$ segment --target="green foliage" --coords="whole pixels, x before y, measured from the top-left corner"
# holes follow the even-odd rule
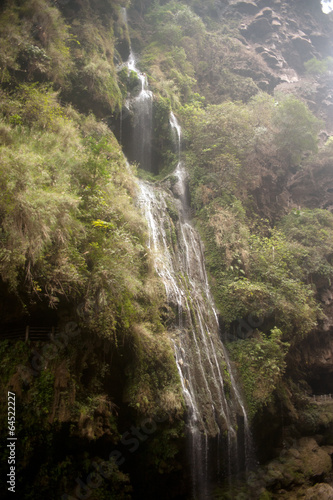
[[[51,80],[59,84],[65,83],[72,66],[69,45],[71,38],[68,28],[58,9],[44,0],[26,0],[22,2],[7,2],[0,18],[1,33],[0,46],[1,46],[0,55],[2,77],[1,82],[9,81],[10,74],[14,74],[16,78],[20,80],[20,72],[25,72],[28,80],[45,79]]]
[[[231,329],[242,318],[254,315],[262,320],[267,333],[275,325],[284,332],[284,339],[294,344],[307,335],[315,328],[322,315],[312,284],[318,272],[321,276],[331,277],[330,263],[326,261],[330,251],[310,255],[309,246],[304,247],[292,240],[290,231],[285,234],[281,224],[280,231],[258,227],[253,210],[244,210],[251,184],[256,176],[262,175],[259,164],[270,163],[274,156],[281,169],[298,164],[306,150],[315,150],[319,122],[301,102],[292,97],[287,97],[276,103],[275,99],[261,92],[247,104],[227,102],[220,105],[209,105],[205,107],[197,101],[182,107],[181,114],[188,144],[187,163],[190,168],[191,201],[197,212],[198,223],[205,241],[206,257],[214,295],[226,326]],[[320,237],[331,236],[325,226],[328,222],[313,214],[309,218],[308,230],[304,225],[304,242],[310,239],[310,227],[317,227],[315,245],[320,245]]]
[[[103,107],[109,111],[120,108],[124,97],[120,90],[113,60],[114,51],[113,18],[116,1],[103,6],[95,4],[93,12],[88,0],[82,2],[76,18],[71,25],[67,24],[56,5],[51,5],[45,0],[25,0],[21,2],[7,2],[0,18],[1,35],[0,40],[0,83],[4,84],[24,81],[52,82],[57,88],[61,87],[62,97],[73,102],[82,109],[102,112]],[[72,92],[75,85],[75,93]]]
[[[9,122],[14,125],[18,125],[23,124],[31,126],[38,126],[42,129],[48,129],[56,132],[65,125],[66,117],[63,110],[58,101],[58,94],[52,90],[51,85],[39,85],[35,83],[33,84],[23,84],[19,85],[13,96],[12,100],[6,103],[8,107],[6,114],[10,115]]]
[[[251,117],[247,108],[240,103],[227,102],[220,105],[211,105],[204,109],[197,103],[184,106],[181,110],[182,119],[190,141],[191,155],[188,156],[188,162],[192,168],[191,182],[194,193],[193,205],[199,209],[226,191],[233,193],[237,188],[245,152],[251,141],[252,133],[251,126]]]
[[[232,356],[236,362],[242,378],[250,415],[251,418],[264,406],[271,401],[273,393],[282,377],[286,368],[285,357],[288,351],[289,344],[281,340],[283,333],[275,326],[267,336],[261,332],[256,331],[253,338],[241,341],[237,341],[228,345]]]
[[[37,410],[46,414],[50,412],[50,406],[53,400],[54,386],[54,374],[49,370],[43,370],[37,379],[34,388],[31,392],[34,399]]]
[[[47,87],[33,85],[22,85],[18,94],[7,100],[8,121],[4,118],[3,123],[6,127],[6,143],[1,149],[0,182],[3,188],[0,209],[2,222],[0,271],[2,278],[28,307],[38,299],[54,307],[63,299],[84,297],[86,304],[86,326],[107,336],[123,335],[139,317],[147,318],[145,307],[137,302],[150,300],[145,293],[143,300],[141,290],[144,285],[146,261],[144,254],[145,227],[132,202],[135,187],[130,173],[126,170],[124,160],[118,144],[106,126],[97,122],[91,115],[85,118],[59,105],[56,94]],[[22,122],[18,123],[18,110]]]
[[[4,390],[10,380],[16,372],[18,364],[28,364],[30,352],[29,348],[25,342],[19,341],[16,343],[14,349],[8,340],[0,341],[0,355],[1,363],[0,361],[1,381],[1,390]]]
[[[228,196],[236,196],[242,200],[249,199],[248,192],[257,187],[261,176],[268,173],[273,162],[276,166],[277,174],[299,164],[304,154],[316,149],[319,122],[301,102],[292,97],[287,97],[278,104],[273,97],[260,93],[247,104],[239,102],[225,102],[219,105],[204,105],[200,100],[194,99],[180,109],[180,114],[185,131],[184,135],[188,146],[187,160],[191,173],[191,185],[193,205],[198,210],[213,202],[217,198],[224,199]]]
[[[305,255],[309,256],[308,250],[295,244],[280,231],[272,231],[270,236],[251,235],[245,223],[240,221],[240,216],[231,209],[222,208],[215,204],[214,211],[209,212],[208,225],[202,226],[207,243],[207,263],[214,278],[213,289],[222,315],[227,325],[253,314],[269,325],[272,320],[283,331],[286,339],[292,343],[309,334],[321,316],[320,308],[315,299],[314,291],[308,279],[311,268],[308,260],[304,260]],[[327,274],[327,262],[324,257],[318,264],[319,256],[313,256],[314,260]]]
[[[8,282],[13,291],[26,289],[28,293],[37,294],[41,284],[44,296],[48,297],[51,305],[58,294],[65,294],[81,283],[83,278],[81,270],[82,258],[78,255],[76,247],[84,230],[77,217],[79,200],[66,184],[69,180],[67,168],[71,166],[74,158],[73,144],[69,150],[64,144],[68,141],[67,132],[74,132],[72,126],[64,127],[61,134],[39,132],[38,125],[32,134],[27,128],[12,128],[11,133],[12,141],[10,146],[2,147],[1,152],[2,164],[0,173],[1,183],[6,191],[0,202],[0,208],[2,220],[1,245],[1,271],[2,279]],[[39,119],[44,123],[45,115],[41,114]],[[25,279],[26,286],[20,287]]]
[[[290,248],[291,255],[297,265],[294,265],[294,274],[300,276],[301,279],[307,282],[314,282],[320,289],[323,284],[323,280],[327,282],[328,286],[331,282],[333,269],[332,254],[333,218],[331,213],[325,210],[316,209],[312,210],[306,209],[294,210],[280,221],[279,226],[291,243]]]
[[[81,325],[91,338],[104,337],[113,347],[126,379],[123,397],[135,417],[165,415],[176,424],[163,430],[152,442],[150,460],[160,473],[172,472],[177,451],[177,439],[181,438],[184,403],[170,343],[161,322],[161,312],[165,304],[164,290],[154,271],[145,243],[147,228],[132,200],[137,192],[133,176],[126,168],[121,149],[105,123],[96,120],[95,115],[108,119],[121,108],[128,92],[137,89],[138,79],[133,71],[129,76],[115,47],[117,36],[128,43],[128,35],[118,13],[123,0],[80,0],[70,26],[62,15],[71,11],[74,2],[51,2],[44,0],[15,0],[2,7],[0,21],[0,95],[2,114],[0,122],[0,276],[21,307],[21,313],[54,307],[61,311],[79,302],[82,306]],[[175,154],[163,152],[172,148],[169,121],[169,109],[174,109],[181,120],[190,176],[191,201],[205,242],[207,264],[222,319],[231,332],[236,322],[251,315],[262,320],[262,331],[230,344],[231,355],[239,367],[252,416],[270,401],[286,369],[286,352],[315,329],[322,315],[315,293],[332,283],[332,215],[322,210],[294,210],[273,228],[258,222],[247,199],[268,172],[278,184],[277,174],[299,166],[305,154],[316,152],[319,123],[303,103],[291,96],[278,100],[259,91],[252,78],[240,76],[253,66],[264,72],[259,56],[237,39],[239,26],[226,19],[222,26],[206,17],[209,26],[183,2],[132,2],[145,16],[132,17],[136,45],[145,44],[140,63],[154,89],[154,148],[160,165],[175,165]],[[56,434],[53,419],[59,396],[53,366],[49,366],[24,386],[16,373],[16,364],[30,365],[27,345],[18,343],[13,350],[6,341],[0,345],[2,389],[15,382],[23,394],[22,407],[30,417],[20,428],[30,434],[22,443],[26,463],[34,458],[35,449],[45,449],[50,456],[31,482],[26,498],[44,498],[78,472],[73,459],[66,456],[58,463],[51,455]],[[110,363],[90,354],[89,363],[75,358],[80,370],[70,381],[80,395],[73,408],[92,420],[102,400],[103,374],[109,373]],[[111,462],[112,484],[105,483],[93,496],[103,498],[125,498],[131,495],[127,477]],[[308,72],[319,74],[331,69],[331,57],[321,61],[311,60],[304,64]],[[174,227],[179,218],[174,206],[168,202],[171,228],[166,236],[171,245],[178,244]],[[191,6],[205,15],[214,13],[214,2],[190,1]],[[110,415],[110,429],[118,436],[116,413]],[[331,144],[326,143],[326,161],[330,164]],[[89,381],[84,388],[80,378],[84,369]],[[72,102],[85,116],[63,103]],[[80,463],[79,472],[90,470],[87,464]],[[227,393],[230,381],[224,372]],[[78,433],[77,421],[70,424]]]
[[[127,392],[130,404],[133,407],[142,415],[151,417],[164,415],[168,415],[169,419],[180,418],[184,411],[183,402],[178,379],[178,373],[174,361],[172,349],[169,341],[167,337],[157,330],[156,325],[144,323],[135,325],[134,331],[134,344],[135,354],[133,362],[128,371],[128,381]],[[154,353],[153,357],[150,353]]]
[[[317,136],[321,123],[308,109],[305,104],[298,100],[293,96],[288,96],[282,98],[278,104],[274,115],[273,122],[277,130],[274,138],[279,152],[285,160],[289,166],[298,165],[302,157],[305,152],[317,152]]]
[[[115,6],[118,2],[96,2],[93,7],[90,1],[84,0],[71,27],[71,31],[75,40],[71,42],[71,53],[74,66],[70,76],[70,87],[63,92],[64,97],[71,100],[84,111],[91,111],[100,116],[104,116],[115,110],[119,110],[122,106],[123,101],[126,96],[123,86],[123,75],[117,76],[116,69],[114,64],[115,48],[114,24]],[[70,89],[75,87],[75,93]]]
[[[159,475],[164,474],[169,474],[178,470],[180,466],[177,455],[179,454],[180,448],[180,438],[184,438],[184,432],[185,428],[184,421],[178,421],[173,427],[172,429],[168,428],[162,428],[157,430],[160,432],[156,432],[156,436],[148,443],[147,455],[145,458],[149,467],[157,468]]]
[[[214,21],[214,7],[210,1],[202,5],[198,2],[190,2],[191,6],[185,5],[180,2],[171,1],[161,5],[155,1],[145,16],[146,36],[141,64],[150,75],[156,93],[169,98],[174,109],[190,100],[193,93],[199,91],[212,103],[219,103],[223,100],[230,99],[246,101],[259,91],[252,78],[242,76],[236,72],[235,68],[260,63],[260,59],[257,54],[247,51],[237,37],[237,30],[228,19],[224,19],[223,25]]]
[[[314,57],[304,63],[304,67],[305,67],[307,73],[316,75],[320,75],[332,70],[333,68],[333,59],[330,55],[322,60],[318,60],[318,59]]]
[[[155,29],[149,41],[144,48],[141,65],[151,76],[151,80],[155,89],[155,93],[169,99],[174,109],[182,102],[185,102],[191,95],[193,87],[196,83],[192,56],[194,51],[200,50],[205,36],[205,27],[200,18],[187,6],[172,1],[162,6],[155,4],[146,17],[146,22],[150,25],[154,25]]]

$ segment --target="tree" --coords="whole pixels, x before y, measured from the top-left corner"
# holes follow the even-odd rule
[[[310,111],[305,104],[297,99],[293,96],[289,95],[277,103],[273,117],[273,123],[276,128],[274,136],[274,140],[277,146],[279,154],[289,167],[298,165],[301,161],[302,157],[305,152],[317,152],[317,136],[321,123]]]

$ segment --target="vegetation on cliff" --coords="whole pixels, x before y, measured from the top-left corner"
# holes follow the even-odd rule
[[[287,188],[289,180],[300,173],[311,178],[329,169],[333,160],[332,140],[318,142],[318,134],[324,126],[302,98],[271,91],[278,79],[261,56],[262,49],[248,44],[238,28],[240,16],[229,12],[221,22],[215,2],[164,2],[112,0],[14,0],[0,6],[0,189],[0,275],[1,319],[4,330],[36,323],[58,324],[61,333],[44,345],[1,341],[1,394],[13,387],[18,397],[17,414],[29,416],[19,422],[21,484],[30,482],[24,498],[59,498],[64,492],[75,494],[75,477],[84,481],[98,463],[110,471],[89,498],[131,498],[131,481],[142,489],[148,469],[154,481],[180,475],[184,405],[167,329],[169,315],[163,286],[154,271],[147,245],[147,227],[136,206],[136,167],[127,165],[119,143],[121,113],[128,94],[139,84],[123,65],[129,55],[129,38],[140,56],[139,68],[147,73],[154,96],[154,153],[160,177],[150,174],[151,181],[164,177],[175,163],[169,126],[169,113],[172,108],[182,123],[184,158],[189,171],[192,214],[204,240],[209,279],[220,315],[220,323],[242,382],[252,420],[258,426],[278,408],[293,438],[297,420],[305,434],[323,432],[331,423],[307,399],[311,389],[296,354],[303,342],[314,336],[326,320],[321,295],[331,287],[333,272],[333,215],[327,210],[294,202]],[[120,445],[132,422],[154,432],[141,446],[146,472],[137,470],[127,449],[125,473],[116,453],[110,461],[104,452]],[[332,67],[331,56],[306,55],[299,71],[323,80]],[[1,413],[3,443],[6,437],[5,406]],[[129,7],[130,34],[121,7]]]
[[[57,498],[76,489],[75,477],[83,478],[94,470],[92,463],[104,459],[105,450],[112,451],[126,429],[126,422],[145,422],[148,430],[159,421],[155,436],[145,446],[146,453],[153,455],[152,470],[169,471],[173,468],[162,464],[179,453],[179,440],[182,436],[183,405],[178,376],[162,316],[165,300],[163,287],[155,276],[151,259],[146,247],[147,228],[134,203],[136,193],[135,168],[127,165],[118,142],[106,123],[106,117],[120,109],[127,94],[125,84],[116,73],[114,59],[121,60],[114,43],[127,38],[118,2],[97,2],[91,3],[32,1],[8,2],[1,8],[1,114],[0,131],[1,153],[1,245],[0,254],[2,328],[6,330],[37,324],[58,325],[55,335],[46,343],[28,344],[1,342],[2,358],[1,364],[2,418],[2,439],[6,438],[5,413],[5,391],[10,387],[17,393],[17,435],[20,440],[20,456],[17,473],[19,490],[24,489],[24,498]],[[128,475],[118,471],[118,461],[111,459],[106,462],[111,471],[98,490],[98,498],[110,497],[129,498],[131,487]],[[6,477],[6,460],[2,460],[2,477]],[[164,447],[157,446],[156,441],[164,442]],[[56,442],[68,443],[60,448]],[[24,422],[20,417],[30,415]]]

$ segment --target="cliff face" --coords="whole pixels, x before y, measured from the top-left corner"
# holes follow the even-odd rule
[[[307,71],[305,63],[313,59],[320,61],[333,56],[332,35],[332,17],[324,14],[319,1],[294,2],[249,2],[232,2],[226,11],[226,15],[232,15],[232,9],[236,10],[241,17],[238,29],[243,38],[242,42],[252,55],[254,50],[258,57],[258,67],[266,67],[264,71],[257,70],[251,59],[235,70],[244,75],[251,76],[262,90],[292,94],[305,101],[313,112],[322,119],[321,141],[325,142],[333,130],[333,96],[332,67],[327,74],[321,74],[320,68]],[[331,163],[323,158],[310,171],[300,172],[288,178],[277,194],[285,198],[284,202],[292,203],[296,206],[318,207],[331,210],[332,204],[333,183]]]
[[[279,0],[273,1],[255,2],[251,0],[230,2],[224,6],[221,14],[221,23],[224,16],[237,20],[240,39],[249,56],[235,63],[232,70],[243,76],[251,77],[262,90],[275,93],[291,94],[304,101],[315,114],[323,120],[320,138],[323,144],[333,132],[333,100],[332,65],[326,73],[319,66],[315,67],[308,66],[310,60],[322,61],[333,56],[332,15],[323,14],[319,0],[283,2]],[[322,157],[317,160],[317,164],[308,170],[289,175],[287,179],[273,179],[268,188],[264,181],[259,189],[279,197],[279,204],[291,206],[306,206],[310,208],[320,207],[331,210],[332,204],[333,182],[331,161]],[[265,195],[261,194],[261,204],[268,205]]]
[[[311,59],[323,60],[333,56],[332,15],[327,15],[322,12],[320,1],[316,0],[284,2],[280,0],[257,2],[251,1],[230,2],[225,8],[223,15],[239,18],[238,30],[242,36],[241,41],[251,55],[254,50],[258,58],[258,67],[267,67],[260,73],[251,59],[242,66],[235,68],[236,72],[253,78],[262,90],[292,94],[305,101],[313,112],[322,119],[321,141],[326,142],[333,130],[333,91],[332,68],[325,74],[321,74],[321,69],[310,71],[306,64]],[[267,189],[271,198],[273,193],[279,197],[278,205],[287,206],[318,208],[333,210],[333,177],[332,160],[323,153],[310,167],[290,175],[282,182],[277,180],[267,187],[264,183],[260,187],[261,193]],[[321,372],[328,386],[323,383],[319,392],[328,393],[333,389],[329,381],[332,368],[332,349],[330,337],[332,330],[332,289],[324,284],[319,294],[325,317],[321,327],[314,339],[305,341],[302,362],[307,364],[310,372]],[[270,205],[269,201],[264,199],[262,205]],[[321,378],[317,373],[317,380]]]
[[[266,64],[272,73],[279,81],[288,83],[297,82],[304,73],[304,63],[314,57],[322,58],[331,55],[332,47],[332,41],[330,35],[330,23],[326,15],[322,13],[319,0],[303,2],[298,1],[286,2],[277,1],[267,2],[234,2],[229,5],[239,12],[244,12],[239,27],[239,32],[244,38],[244,42],[249,44]],[[247,6],[252,8],[247,11]]]
[[[280,454],[279,459],[272,462],[262,473],[266,478],[266,486],[280,498],[295,498],[287,490],[300,488],[298,492],[306,498],[316,498],[320,493],[312,488],[306,490],[296,485],[310,481],[329,481],[332,473],[330,459],[332,455],[332,421],[333,323],[332,287],[330,279],[315,274],[311,279],[316,284],[318,300],[324,314],[312,334],[290,350],[287,359],[287,376],[284,382],[284,396],[280,396],[266,408],[261,416],[257,416],[254,426],[263,459],[270,455],[270,449]],[[249,54],[248,60],[235,61],[234,71],[240,75],[252,78],[261,89],[276,95],[291,94],[304,101],[315,114],[322,119],[320,140],[323,145],[333,131],[333,100],[332,67],[325,73],[321,73],[320,68],[311,70],[310,60],[322,61],[331,58],[333,53],[332,36],[332,17],[322,13],[319,1],[294,2],[282,2],[278,0],[265,2],[243,1],[229,2],[224,8],[222,16],[238,20],[239,39]],[[271,218],[289,212],[290,208],[321,208],[333,212],[333,180],[332,157],[323,151],[311,162],[304,161],[304,167],[279,176],[273,172],[267,172],[261,178],[259,185],[252,193],[262,214]],[[303,453],[308,459],[315,450],[310,475],[301,464]],[[324,498],[330,498],[333,492],[329,486],[325,486]],[[311,444],[303,438],[298,442],[300,436],[316,435]],[[303,479],[296,480],[294,473],[297,468]],[[303,388],[289,382],[302,380]],[[324,461],[320,466],[319,451]],[[330,262],[333,255],[327,255]],[[261,484],[258,478],[257,488]]]
[[[37,322],[58,327],[53,338],[29,344],[1,342],[1,394],[12,388],[18,395],[18,414],[30,416],[19,423],[18,434],[22,439],[20,468],[27,498],[57,498],[66,492],[83,498],[89,477],[91,498],[175,498],[188,498],[184,430],[184,406],[171,344],[166,333],[176,313],[166,303],[163,284],[156,275],[147,242],[147,227],[134,202],[137,195],[134,172],[125,165],[120,143],[126,152],[135,125],[127,104],[141,89],[137,76],[126,67],[130,44],[140,55],[138,63],[154,92],[152,132],[153,172],[139,173],[177,193],[177,177],[170,175],[177,163],[169,122],[170,110],[177,114],[183,129],[183,153],[190,179],[186,192],[191,203],[188,215],[194,216],[205,242],[210,281],[220,308],[221,334],[232,340],[230,347],[248,398],[261,468],[254,472],[246,486],[249,498],[295,498],[330,498],[332,442],[333,302],[332,273],[333,151],[332,16],[323,15],[319,0],[271,0],[159,2],[133,0],[129,9],[129,29],[121,9],[129,2],[119,0],[23,0],[0,5],[1,40],[0,139],[2,159],[0,186],[6,194],[0,201],[2,327],[7,333]],[[98,467],[104,480],[96,489],[91,476]],[[177,212],[169,205],[170,229],[176,224]],[[171,230],[169,245],[180,245]],[[297,134],[290,125],[293,117]]]

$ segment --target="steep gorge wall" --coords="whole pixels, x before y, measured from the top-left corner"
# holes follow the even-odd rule
[[[23,453],[23,480],[29,479],[33,497],[74,492],[76,476],[85,481],[95,460],[110,467],[107,454],[118,446],[123,435],[140,443],[140,460],[125,446],[126,461],[123,473],[115,465],[112,475],[90,496],[128,498],[143,490],[149,478],[151,499],[162,488],[166,496],[186,495],[187,488],[184,470],[182,417],[184,409],[171,348],[164,334],[170,320],[161,285],[154,275],[152,263],[147,254],[145,224],[135,216],[133,175],[126,172],[119,147],[105,126],[106,121],[120,141],[120,113],[129,92],[137,85],[121,69],[129,54],[129,37],[119,9],[125,2],[60,1],[56,2],[24,1],[1,25],[7,26],[2,63],[2,100],[5,108],[1,131],[2,146],[17,146],[22,130],[32,129],[37,145],[45,131],[47,149],[53,141],[66,158],[82,154],[78,165],[71,166],[71,178],[79,178],[74,194],[85,200],[77,231],[81,239],[63,259],[49,254],[48,240],[39,264],[34,269],[31,247],[24,242],[32,277],[27,287],[25,264],[18,263],[18,289],[8,292],[8,272],[2,284],[3,312],[6,324],[18,318],[49,316],[49,297],[59,299],[56,316],[62,328],[70,321],[77,321],[84,332],[78,343],[60,350],[34,377],[31,371],[12,371],[15,364],[31,366],[34,353],[24,347],[15,357],[5,344],[4,391],[8,384],[23,396],[20,412],[29,411],[35,416],[21,427],[21,436],[31,431],[35,452],[27,441]],[[182,115],[181,107],[206,96],[206,106],[236,99],[246,103],[260,90],[295,94],[307,103],[312,111],[325,120],[321,137],[324,143],[332,131],[332,74],[308,75],[303,64],[314,57],[320,60],[332,54],[331,20],[321,12],[319,1],[297,1],[187,2],[201,18],[176,14],[179,2],[166,5],[167,12],[148,17],[152,2],[133,1],[130,10],[130,27],[135,49],[143,55],[140,64],[154,89],[155,159],[162,166],[175,166],[177,158],[168,151],[172,145],[168,123],[170,106]],[[331,288],[328,277],[311,275],[324,315],[309,337],[293,346],[288,355],[286,371],[269,403],[255,417],[254,423],[261,462],[279,457],[258,474],[250,493],[255,498],[267,488],[278,498],[283,498],[287,491],[330,480],[332,414],[330,401],[313,402],[313,393],[330,393],[332,368],[331,323]],[[250,158],[259,168],[236,188],[247,211],[269,220],[270,228],[291,209],[316,208],[332,209],[332,155],[325,150],[307,164],[305,155],[300,163],[289,170],[273,149],[273,156],[260,152]],[[36,84],[52,82],[63,102],[71,103],[79,111],[49,105],[51,98],[39,109],[30,92],[15,101],[12,93],[20,83]],[[232,216],[225,207],[204,222],[209,229],[213,222],[222,243],[227,227],[237,237],[247,224],[255,235],[257,220],[238,218],[236,199]],[[248,272],[251,251],[234,237],[228,249],[231,259],[218,254],[216,259],[240,274]],[[198,189],[209,203],[214,189],[224,174],[216,166],[224,163],[223,155],[214,165],[218,176],[191,191],[192,209],[200,226]],[[53,284],[61,278],[42,263],[49,262],[52,269],[64,262],[71,262],[71,274],[61,281],[62,288]],[[46,189],[54,185],[56,156],[34,162],[51,166]],[[102,175],[111,168],[113,185],[101,204],[96,203],[109,180]],[[219,272],[207,251],[212,283],[219,283]],[[159,424],[150,439],[149,425],[167,412],[168,420]],[[32,465],[43,448],[49,453],[49,462]],[[273,326],[273,313],[262,326],[267,333]],[[320,456],[314,471],[309,471],[308,460]],[[78,316],[75,311],[80,300],[87,315]],[[112,257],[114,249],[121,263],[121,273],[112,273],[120,266]],[[219,134],[204,148],[215,150]],[[58,439],[69,441],[64,450],[55,445]],[[112,146],[111,152],[100,139],[106,135]],[[273,269],[276,249],[272,261],[267,258],[265,269]],[[116,227],[118,239],[106,242]],[[206,236],[206,248],[217,235]],[[255,287],[254,292],[260,299],[264,290]],[[234,135],[240,135],[241,114]],[[37,434],[41,427],[48,446]],[[97,122],[86,114],[92,113],[104,122]],[[52,293],[44,293],[49,283],[53,283]],[[74,149],[67,149],[68,133]],[[18,173],[17,187],[25,183]],[[108,204],[115,209],[111,214],[104,208]],[[88,136],[95,139],[86,150]],[[190,168],[200,161],[188,159]],[[230,161],[225,170],[239,165]],[[163,38],[163,50],[155,49]],[[74,260],[83,253],[85,261]],[[185,133],[185,143],[190,147],[190,140]],[[90,192],[93,181],[98,191]],[[30,234],[27,223],[22,233]],[[244,130],[240,141],[248,140]],[[31,209],[30,193],[26,213]],[[9,216],[2,206],[2,218]],[[237,106],[228,113],[237,115]],[[13,219],[7,218],[7,231]],[[235,246],[240,255],[232,255]],[[173,58],[166,58],[169,48]],[[42,102],[43,91],[36,99]],[[333,264],[328,250],[327,261]],[[133,281],[124,279],[130,273]],[[114,286],[124,281],[125,287]],[[95,321],[98,314],[104,321]],[[19,40],[21,49],[15,52]]]

